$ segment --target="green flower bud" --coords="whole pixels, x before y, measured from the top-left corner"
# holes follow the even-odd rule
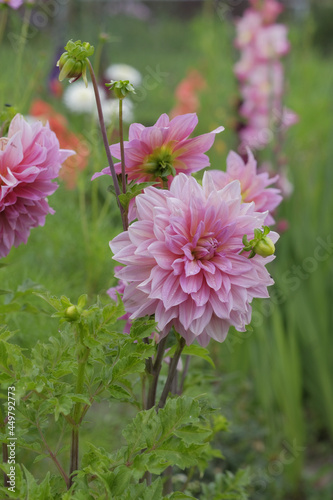
[[[110,84],[105,84],[108,88],[114,92],[115,96],[119,99],[124,99],[130,92],[135,94],[135,90],[133,86],[129,81],[130,80],[122,81],[115,81],[111,80]]]
[[[253,251],[257,254],[263,257],[267,257],[274,254],[275,250],[275,246],[273,242],[268,236],[265,236],[254,246]]]
[[[86,75],[87,59],[90,56],[94,53],[94,47],[87,42],[83,42],[83,43],[79,40],[74,43],[71,39],[65,47],[66,52],[63,53],[57,63],[60,71],[59,78],[60,82],[66,78],[69,78],[71,83],[77,80],[82,76],[86,86],[88,86]]]
[[[65,312],[65,319],[68,321],[75,321],[79,319],[80,315],[78,308],[74,305],[72,305],[68,307]]]
[[[262,230],[258,228],[254,229],[254,237],[252,240],[248,241],[247,235],[243,235],[242,242],[244,246],[240,253],[246,252],[250,252],[249,258],[253,258],[257,254],[263,257],[267,257],[274,254],[275,250],[275,247],[272,240],[267,236],[269,234],[270,230],[268,226],[262,226]]]

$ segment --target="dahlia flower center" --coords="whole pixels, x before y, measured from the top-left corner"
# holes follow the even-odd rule
[[[166,147],[162,147],[157,149],[150,155],[146,159],[144,163],[144,168],[147,173],[154,176],[156,178],[166,178],[171,175],[176,175],[176,171],[173,165],[173,157],[170,150]]]
[[[217,239],[213,237],[207,237],[205,238],[201,238],[196,246],[192,251],[192,253],[193,257],[197,260],[209,260],[214,257],[214,256],[220,245]]]

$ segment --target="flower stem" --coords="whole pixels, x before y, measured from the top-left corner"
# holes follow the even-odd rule
[[[104,146],[109,164],[111,174],[113,182],[116,195],[117,201],[120,211],[122,220],[123,228],[126,231],[128,227],[128,223],[126,214],[121,204],[119,199],[119,195],[121,194],[118,182],[117,176],[109,147],[106,129],[103,115],[101,101],[99,93],[96,79],[93,68],[88,58],[87,59],[88,65],[93,85],[95,96],[98,113],[99,120],[103,141]]]
[[[159,342],[157,352],[155,363],[152,367],[151,377],[149,385],[149,389],[148,393],[146,409],[152,408],[155,404],[156,396],[156,392],[158,381],[159,375],[160,373],[167,340],[167,335]]]
[[[73,473],[78,470],[79,464],[79,431],[81,407],[81,403],[76,401],[74,408],[73,414],[73,418],[74,424],[72,428],[71,449],[70,466],[69,477],[70,475],[69,484],[69,488],[71,487],[73,480]],[[90,349],[83,344],[83,333],[82,328],[79,333],[78,350],[78,369],[76,387],[76,394],[83,394],[85,370],[86,365],[89,355]]]
[[[16,73],[16,82],[22,81],[20,76],[23,56],[25,46],[27,41],[28,35],[28,31],[30,26],[31,10],[31,6],[28,5],[25,10],[23,21],[18,48],[17,64]],[[18,95],[20,92],[20,86],[16,84],[16,90],[15,101],[19,100],[18,99]]]
[[[164,407],[166,400],[171,388],[172,384],[177,368],[178,362],[180,358],[182,351],[184,348],[186,343],[184,338],[181,337],[178,344],[175,354],[170,363],[168,375],[160,400],[156,409],[160,409]]]
[[[179,395],[182,395],[184,387],[185,380],[188,372],[191,356],[187,356],[186,359],[185,364],[182,375],[178,392]]]
[[[121,159],[122,181],[122,189],[123,193],[126,193],[126,181],[125,160],[124,149],[123,128],[123,100],[119,98],[119,125],[120,143]]]
[[[48,444],[42,431],[38,421],[36,423],[36,427],[46,448],[48,452],[50,457],[55,464],[60,473],[64,480],[68,489],[69,489],[70,486],[69,481],[70,481],[64,470],[58,460],[56,456],[57,455],[53,453]]]
[[[8,7],[7,5],[3,5],[0,12],[1,12],[0,25],[0,45],[2,42],[5,31],[8,18]]]

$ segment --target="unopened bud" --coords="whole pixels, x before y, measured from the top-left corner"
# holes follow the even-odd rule
[[[265,236],[255,245],[253,249],[255,253],[263,257],[267,257],[274,254],[275,250],[275,246],[272,240],[267,236]]]
[[[65,317],[67,320],[68,321],[75,321],[80,318],[80,314],[77,307],[74,305],[72,305],[68,307],[65,312]]]
[[[83,43],[79,40],[74,43],[71,39],[65,47],[66,52],[63,53],[57,63],[60,71],[59,78],[60,82],[66,78],[69,78],[71,83],[77,80],[82,76],[87,88],[88,84],[86,76],[87,58],[94,53],[94,47],[87,42],[83,42]]]
[[[119,99],[124,99],[127,95],[129,93],[135,93],[135,90],[133,86],[129,81],[130,80],[120,81],[115,81],[111,80],[110,84],[105,84],[108,88],[114,92],[115,96]]]

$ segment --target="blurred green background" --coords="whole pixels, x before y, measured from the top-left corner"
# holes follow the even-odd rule
[[[299,115],[299,123],[289,130],[284,150],[288,161],[288,175],[294,187],[291,197],[283,201],[276,218],[288,220],[289,229],[282,233],[270,271],[276,283],[270,291],[272,299],[254,304],[253,331],[242,335],[232,330],[224,344],[211,343],[209,347],[217,367],[211,387],[218,405],[231,422],[231,431],[220,444],[226,462],[215,464],[212,475],[222,467],[231,470],[250,465],[253,471],[253,499],[293,499],[328,500],[333,497],[333,365],[332,361],[333,287],[333,196],[333,98],[332,5],[328,1],[310,8],[307,2],[293,2],[302,8],[288,8],[281,18],[288,24],[292,50],[285,60],[286,78],[286,104]],[[206,88],[200,91],[199,124],[194,134],[204,133],[222,124],[226,130],[218,136],[209,154],[213,168],[225,169],[227,152],[237,148],[236,122],[237,85],[232,68],[239,55],[233,45],[234,32],[233,17],[246,6],[246,2],[88,2],[55,2],[38,3],[33,10],[25,48],[22,42],[22,21],[25,9],[10,12],[0,51],[0,109],[8,102],[27,115],[34,98],[42,98],[67,117],[72,131],[83,134],[90,145],[89,165],[80,175],[75,189],[69,190],[62,184],[49,201],[57,214],[47,217],[45,227],[33,229],[28,244],[12,250],[0,271],[1,289],[15,290],[28,280],[40,284],[56,295],[67,294],[74,302],[81,293],[88,293],[91,300],[115,284],[112,272],[114,265],[108,243],[121,227],[114,199],[108,191],[109,179],[102,178],[91,183],[91,175],[107,165],[101,142],[96,134],[97,126],[91,116],[70,114],[60,97],[56,97],[49,92],[49,77],[61,50],[70,38],[88,41],[98,47],[100,32],[108,33],[109,39],[102,48],[100,75],[110,63],[126,63],[138,69],[143,77],[153,73],[158,76],[148,90],[144,85],[133,100],[135,120],[148,126],[153,124],[161,113],[170,111],[175,104],[174,90],[191,68],[199,71],[207,82]],[[57,320],[21,311],[7,317],[12,328],[17,330],[15,341],[28,347],[58,331]],[[261,151],[257,159],[266,158]]]

